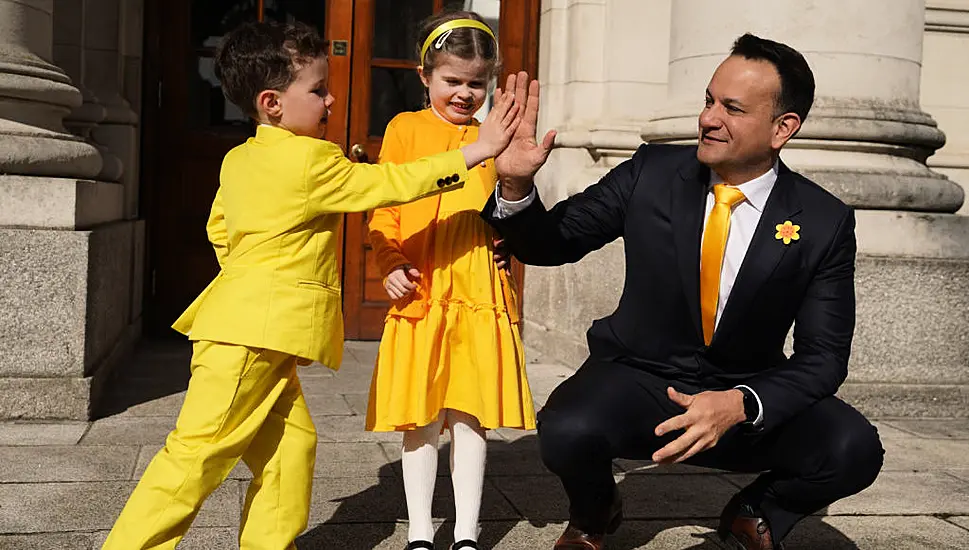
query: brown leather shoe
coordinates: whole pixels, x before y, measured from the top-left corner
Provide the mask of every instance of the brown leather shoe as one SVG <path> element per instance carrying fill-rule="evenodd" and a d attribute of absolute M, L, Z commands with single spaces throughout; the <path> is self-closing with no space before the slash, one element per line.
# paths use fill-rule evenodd
<path fill-rule="evenodd" d="M 622 499 L 617 489 L 614 494 L 614 499 L 609 511 L 610 520 L 604 533 L 591 534 L 585 532 L 569 523 L 565 531 L 560 537 L 554 546 L 554 550 L 605 550 L 605 535 L 614 533 L 620 525 L 623 519 Z"/>
<path fill-rule="evenodd" d="M 735 495 L 722 511 L 717 532 L 720 538 L 735 550 L 783 550 L 783 545 L 774 542 L 772 534 L 766 519 L 762 517 L 761 513 L 743 501 L 740 495 Z"/>

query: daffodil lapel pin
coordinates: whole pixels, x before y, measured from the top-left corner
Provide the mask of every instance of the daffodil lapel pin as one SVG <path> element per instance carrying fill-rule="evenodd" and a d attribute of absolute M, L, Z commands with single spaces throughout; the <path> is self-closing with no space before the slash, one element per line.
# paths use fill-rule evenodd
<path fill-rule="evenodd" d="M 793 224 L 789 219 L 782 224 L 776 224 L 776 230 L 775 239 L 782 240 L 785 245 L 789 245 L 792 241 L 796 241 L 800 239 L 799 232 L 802 226 Z"/>

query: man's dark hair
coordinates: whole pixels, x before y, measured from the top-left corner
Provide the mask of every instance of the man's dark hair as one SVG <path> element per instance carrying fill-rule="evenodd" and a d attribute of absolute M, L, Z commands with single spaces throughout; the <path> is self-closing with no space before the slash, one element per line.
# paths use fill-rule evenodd
<path fill-rule="evenodd" d="M 769 62 L 774 66 L 780 77 L 780 91 L 775 101 L 775 116 L 790 112 L 797 114 L 803 122 L 807 117 L 814 100 L 815 84 L 813 73 L 803 55 L 787 45 L 746 33 L 734 42 L 731 54 L 753 60 L 761 60 Z"/>
<path fill-rule="evenodd" d="M 313 28 L 302 23 L 284 24 L 273 21 L 246 23 L 229 32 L 220 45 L 216 54 L 215 73 L 221 84 L 225 97 L 251 117 L 257 117 L 256 98 L 260 92 L 267 89 L 283 91 L 295 80 L 297 71 L 300 67 L 325 54 L 328 45 Z"/>

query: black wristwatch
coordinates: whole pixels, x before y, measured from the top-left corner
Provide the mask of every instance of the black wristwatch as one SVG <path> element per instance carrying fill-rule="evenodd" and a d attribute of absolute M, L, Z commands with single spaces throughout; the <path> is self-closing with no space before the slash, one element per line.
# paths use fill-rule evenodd
<path fill-rule="evenodd" d="M 743 393 L 743 403 L 745 416 L 746 418 L 744 424 L 752 424 L 757 418 L 759 414 L 759 406 L 756 398 L 753 392 L 749 389 L 745 387 L 738 387 L 737 389 Z"/>

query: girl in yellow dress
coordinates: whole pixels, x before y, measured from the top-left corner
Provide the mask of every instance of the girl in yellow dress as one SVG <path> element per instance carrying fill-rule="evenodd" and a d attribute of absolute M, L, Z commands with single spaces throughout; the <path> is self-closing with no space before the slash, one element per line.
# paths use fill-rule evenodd
<path fill-rule="evenodd" d="M 371 387 L 367 419 L 368 431 L 403 431 L 402 465 L 409 520 L 408 549 L 432 548 L 431 504 L 437 469 L 438 438 L 444 426 L 451 434 L 451 472 L 456 512 L 453 549 L 476 548 L 486 452 L 485 430 L 501 427 L 535 429 L 533 400 L 527 383 L 514 285 L 493 260 L 495 233 L 478 215 L 495 187 L 497 178 L 493 159 L 471 169 L 468 181 L 461 190 L 406 205 L 376 210 L 370 223 L 370 239 L 392 303 L 382 338 Z M 448 12 L 427 20 L 419 38 L 420 77 L 427 89 L 430 107 L 422 111 L 401 113 L 387 125 L 379 162 L 401 163 L 429 154 L 456 149 L 478 139 L 478 123 L 471 117 L 484 104 L 488 88 L 499 68 L 498 49 L 492 30 L 473 12 Z"/>

